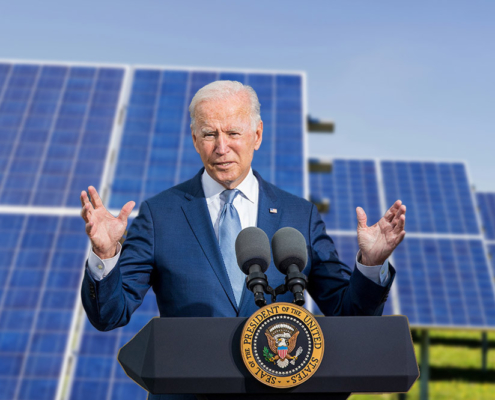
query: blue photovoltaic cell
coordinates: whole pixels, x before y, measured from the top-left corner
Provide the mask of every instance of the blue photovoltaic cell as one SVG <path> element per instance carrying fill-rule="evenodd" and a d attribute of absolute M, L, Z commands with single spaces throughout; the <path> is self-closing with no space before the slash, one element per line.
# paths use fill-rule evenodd
<path fill-rule="evenodd" d="M 334 242 L 337 251 L 340 259 L 353 270 L 355 265 L 356 257 L 357 253 L 359 249 L 356 235 L 345 235 L 331 234 L 330 236 Z"/>
<path fill-rule="evenodd" d="M 495 303 L 493 286 L 485 256 L 482 240 L 414 238 L 406 238 L 394 252 L 394 259 L 396 263 L 400 309 L 400 313 L 408 316 L 411 325 L 435 326 L 476 327 L 495 326 Z"/>
<path fill-rule="evenodd" d="M 399 198 L 407 205 L 407 232 L 430 233 L 476 234 L 480 233 L 473 204 L 471 192 L 464 164 L 458 163 L 409 162 L 402 162 L 382 161 L 381 164 L 386 203 L 391 204 Z"/>
<path fill-rule="evenodd" d="M 369 226 L 375 224 L 381 217 L 376 171 L 374 161 L 366 160 L 350 160 L 334 159 L 332 165 L 332 172 L 310 172 L 310 191 L 313 201 L 318 202 L 322 199 L 328 199 L 330 203 L 330 212 L 321 214 L 328 230 L 355 230 L 357 225 L 356 213 L 355 209 L 359 206 L 363 208 L 367 214 Z"/>
<path fill-rule="evenodd" d="M 495 275 L 495 243 L 487 243 L 487 247 L 489 259 L 491 263 L 492 271 L 494 277 Z"/>
<path fill-rule="evenodd" d="M 125 400 L 145 400 L 148 393 L 128 378 L 117 360 L 118 350 L 125 344 L 142 328 L 147 324 L 150 319 L 159 315 L 154 292 L 149 290 L 141 306 L 134 312 L 128 325 L 108 332 L 101 332 L 95 329 L 86 318 L 80 349 L 76 355 L 76 368 L 70 396 L 70 400 L 108 400 L 112 399 Z"/>
<path fill-rule="evenodd" d="M 0 400 L 31 399 L 51 400 L 55 398 L 75 305 L 77 297 L 87 249 L 87 238 L 84 231 L 84 224 L 80 217 L 41 216 L 10 214 L 2 214 L 0 218 L 0 234 L 3 238 L 0 248 Z"/>
<path fill-rule="evenodd" d="M 495 241 L 495 193 L 477 193 L 477 200 L 478 204 L 481 214 L 482 223 L 484 230 L 484 235 L 486 239 L 491 241 Z"/>
<path fill-rule="evenodd" d="M 241 73 L 180 70 L 159 70 L 137 69 L 134 74 L 132 90 L 111 193 L 110 207 L 119 208 L 128 201 L 133 200 L 139 203 L 145 199 L 193 177 L 203 165 L 194 147 L 191 136 L 188 106 L 195 93 L 205 85 L 219 79 L 233 79 L 252 86 L 257 92 L 261 105 L 261 116 L 264 123 L 263 142 L 259 151 L 255 152 L 253 166 L 264 178 L 281 188 L 297 195 L 303 196 L 303 171 L 304 155 L 303 151 L 302 79 L 300 75 L 251 74 Z"/>
<path fill-rule="evenodd" d="M 47 206 L 78 206 L 80 192 L 91 184 L 96 187 L 100 184 L 124 72 L 124 68 L 106 68 L 47 65 L 29 65 L 0 63 L 0 204 Z"/>

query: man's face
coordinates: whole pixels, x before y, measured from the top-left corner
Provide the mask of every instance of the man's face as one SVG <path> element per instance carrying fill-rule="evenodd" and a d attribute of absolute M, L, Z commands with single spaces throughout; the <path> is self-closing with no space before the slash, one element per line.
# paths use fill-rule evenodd
<path fill-rule="evenodd" d="M 206 170 L 211 177 L 228 189 L 232 189 L 238 186 L 249 173 L 254 151 L 259 149 L 262 139 L 263 125 L 261 121 L 254 133 L 252 129 L 250 114 L 250 103 L 245 92 L 222 100 L 206 100 L 197 105 L 195 116 L 195 129 L 192 133 L 194 145 L 201 158 Z"/>

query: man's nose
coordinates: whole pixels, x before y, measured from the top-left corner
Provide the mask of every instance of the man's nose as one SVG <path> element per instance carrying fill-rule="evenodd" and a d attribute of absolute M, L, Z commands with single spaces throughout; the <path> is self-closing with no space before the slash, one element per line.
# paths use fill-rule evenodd
<path fill-rule="evenodd" d="M 218 135 L 216 142 L 216 146 L 215 150 L 217 154 L 225 154 L 228 152 L 229 148 L 229 143 L 228 138 L 223 135 Z"/>

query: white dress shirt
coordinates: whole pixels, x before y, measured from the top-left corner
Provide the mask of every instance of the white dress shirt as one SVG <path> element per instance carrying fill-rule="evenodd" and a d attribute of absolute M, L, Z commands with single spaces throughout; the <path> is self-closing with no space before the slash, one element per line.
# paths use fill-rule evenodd
<path fill-rule="evenodd" d="M 242 229 L 248 227 L 257 225 L 259 186 L 258 182 L 251 169 L 245 179 L 235 188 L 241 192 L 235 198 L 233 204 L 236 208 L 240 218 Z M 218 240 L 218 229 L 220 214 L 224 204 L 220 197 L 220 193 L 226 189 L 212 178 L 209 175 L 205 170 L 202 176 L 202 185 L 215 234 Z M 119 242 L 117 254 L 113 258 L 101 260 L 91 249 L 88 259 L 88 268 L 93 278 L 98 281 L 106 277 L 116 265 L 121 251 L 121 246 Z M 358 262 L 360 258 L 360 252 L 357 253 L 356 260 L 356 265 L 361 273 L 374 282 L 382 286 L 386 286 L 389 280 L 389 274 L 388 259 L 383 265 L 375 266 L 365 266 Z"/>

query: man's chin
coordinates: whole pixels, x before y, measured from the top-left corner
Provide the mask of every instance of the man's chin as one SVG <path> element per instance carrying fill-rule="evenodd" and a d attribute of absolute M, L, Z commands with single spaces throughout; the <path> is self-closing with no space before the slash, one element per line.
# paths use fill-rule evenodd
<path fill-rule="evenodd" d="M 239 176 L 231 173 L 220 173 L 217 171 L 213 171 L 209 174 L 212 178 L 223 186 L 227 188 L 232 188 L 232 185 L 236 185 L 239 183 L 236 183 L 239 178 Z"/>

